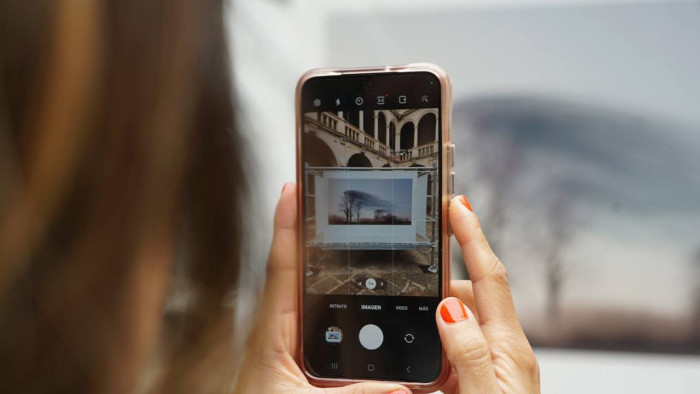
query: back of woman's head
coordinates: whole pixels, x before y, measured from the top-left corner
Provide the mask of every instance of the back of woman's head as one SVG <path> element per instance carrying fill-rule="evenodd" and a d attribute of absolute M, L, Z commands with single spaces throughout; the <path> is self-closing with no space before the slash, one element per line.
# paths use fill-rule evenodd
<path fill-rule="evenodd" d="M 187 0 L 49 1 L 0 0 L 0 392 L 49 392 L 210 391 L 226 387 L 227 352 L 232 316 L 225 303 L 238 277 L 240 205 L 244 183 L 239 158 L 241 151 L 234 128 L 221 0 L 191 1 Z"/>

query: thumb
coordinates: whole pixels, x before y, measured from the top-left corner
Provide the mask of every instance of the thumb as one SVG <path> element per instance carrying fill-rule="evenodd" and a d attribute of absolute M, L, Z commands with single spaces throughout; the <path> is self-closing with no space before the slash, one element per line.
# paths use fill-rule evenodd
<path fill-rule="evenodd" d="M 409 394 L 412 392 L 403 386 L 395 384 L 372 382 L 366 382 L 364 383 L 358 383 L 342 387 L 325 389 L 327 393 L 331 394 Z"/>
<path fill-rule="evenodd" d="M 501 391 L 496 379 L 488 344 L 474 315 L 458 298 L 451 297 L 443 300 L 439 305 L 436 312 L 436 319 L 439 332 L 446 355 L 457 375 L 459 388 L 461 393 L 470 392 L 496 393 Z"/>

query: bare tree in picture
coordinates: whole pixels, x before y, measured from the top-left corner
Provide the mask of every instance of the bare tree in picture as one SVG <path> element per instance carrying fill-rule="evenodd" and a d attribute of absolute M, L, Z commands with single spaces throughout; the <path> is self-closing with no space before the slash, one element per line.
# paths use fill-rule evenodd
<path fill-rule="evenodd" d="M 482 148 L 472 152 L 475 156 L 477 170 L 470 180 L 470 187 L 475 190 L 480 189 L 488 190 L 489 194 L 488 204 L 481 219 L 484 230 L 488 237 L 491 247 L 498 256 L 502 251 L 504 235 L 506 231 L 509 209 L 513 203 L 513 196 L 517 180 L 524 170 L 523 161 L 523 155 L 516 141 L 502 136 L 515 134 L 506 132 L 495 133 L 492 127 L 517 127 L 515 126 L 485 126 L 469 120 L 467 129 L 472 131 L 477 139 L 481 144 Z M 469 277 L 464 264 L 455 264 L 459 277 Z M 470 173 L 471 169 L 465 168 L 463 173 Z M 459 253 L 454 253 L 455 259 L 459 259 Z"/>
<path fill-rule="evenodd" d="M 547 295 L 547 313 L 553 329 L 558 332 L 560 321 L 560 307 L 562 295 L 562 288 L 565 283 L 565 260 L 563 254 L 564 250 L 572 236 L 573 231 L 570 202 L 568 194 L 562 191 L 559 191 L 554 193 L 554 201 L 550 204 L 548 209 L 544 218 L 546 222 L 549 234 L 545 239 L 546 244 L 545 249 L 546 253 L 545 264 L 545 279 Z"/>
<path fill-rule="evenodd" d="M 494 144 L 496 151 L 491 155 L 484 155 L 485 159 L 483 168 L 484 176 L 488 181 L 492 192 L 487 211 L 485 216 L 490 245 L 497 255 L 501 252 L 504 235 L 507 225 L 508 211 L 513 202 L 511 197 L 515 186 L 515 182 L 522 170 L 522 154 L 514 140 L 502 140 Z"/>
<path fill-rule="evenodd" d="M 352 222 L 352 216 L 354 211 L 355 201 L 353 194 L 346 190 L 341 197 L 340 209 L 344 213 L 346 221 L 348 224 Z"/>
<path fill-rule="evenodd" d="M 363 206 L 363 201 L 360 199 L 356 199 L 354 202 L 354 208 L 356 215 L 356 222 L 358 223 L 360 222 L 360 218 L 361 210 Z"/>

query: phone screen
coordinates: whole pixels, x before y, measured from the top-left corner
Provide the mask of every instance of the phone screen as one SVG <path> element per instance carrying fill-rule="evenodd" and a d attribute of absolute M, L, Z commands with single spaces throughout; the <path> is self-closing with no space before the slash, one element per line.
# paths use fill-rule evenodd
<path fill-rule="evenodd" d="M 301 97 L 302 134 L 301 138 L 303 247 L 303 344 L 305 368 L 314 376 L 326 378 L 391 380 L 409 382 L 433 382 L 441 372 L 441 347 L 434 316 L 442 295 L 441 194 L 441 81 L 430 72 L 404 72 L 314 77 L 304 82 Z"/>

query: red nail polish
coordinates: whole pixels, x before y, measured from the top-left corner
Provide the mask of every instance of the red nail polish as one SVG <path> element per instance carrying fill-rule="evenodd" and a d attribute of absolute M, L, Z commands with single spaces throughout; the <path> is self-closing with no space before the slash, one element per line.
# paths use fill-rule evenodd
<path fill-rule="evenodd" d="M 460 201 L 465 207 L 471 211 L 473 211 L 473 210 L 468 200 L 464 195 L 460 195 Z"/>
<path fill-rule="evenodd" d="M 443 320 L 448 323 L 454 323 L 468 319 L 468 315 L 465 308 L 464 304 L 459 300 L 455 298 L 450 298 L 445 301 L 441 307 L 440 313 Z"/>

